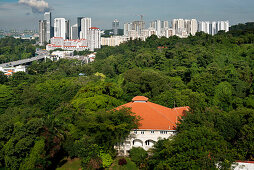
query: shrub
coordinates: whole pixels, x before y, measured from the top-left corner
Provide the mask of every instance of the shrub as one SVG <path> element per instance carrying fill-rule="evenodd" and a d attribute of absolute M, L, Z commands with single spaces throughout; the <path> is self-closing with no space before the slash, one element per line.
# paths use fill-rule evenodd
<path fill-rule="evenodd" d="M 120 160 L 119 158 L 118 165 L 122 166 L 127 164 L 127 162 L 125 158 L 121 158 Z"/>
<path fill-rule="evenodd" d="M 136 163 L 137 166 L 141 166 L 140 165 L 145 163 L 145 161 L 148 156 L 148 154 L 143 148 L 139 147 L 135 148 L 137 147 L 133 147 L 130 151 L 130 156 L 132 161 Z"/>
<path fill-rule="evenodd" d="M 109 167 L 113 162 L 113 160 L 110 154 L 109 153 L 105 153 L 101 151 L 100 156 L 100 157 L 102 161 L 103 168 Z"/>

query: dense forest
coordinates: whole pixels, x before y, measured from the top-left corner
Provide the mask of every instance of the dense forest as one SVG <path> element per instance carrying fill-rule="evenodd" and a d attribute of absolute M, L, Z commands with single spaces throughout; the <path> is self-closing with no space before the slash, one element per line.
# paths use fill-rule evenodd
<path fill-rule="evenodd" d="M 12 37 L 7 37 L 9 38 L 0 38 L 0 64 L 3 63 L 5 63 L 10 61 L 14 61 L 22 59 L 30 58 L 34 56 L 35 54 L 36 47 L 35 46 L 35 40 L 30 40 L 16 39 Z"/>
<path fill-rule="evenodd" d="M 64 157 L 80 158 L 83 169 L 107 168 L 117 155 L 114 149 L 114 145 L 124 140 L 131 129 L 138 127 L 138 120 L 128 108 L 117 111 L 111 109 L 131 100 L 134 96 L 141 95 L 148 97 L 150 101 L 168 107 L 190 106 L 191 110 L 184 115 L 176 129 L 177 133 L 173 138 L 158 141 L 148 154 L 139 149 L 135 149 L 130 152 L 131 159 L 142 169 L 202 169 L 229 168 L 235 160 L 254 160 L 254 79 L 254 23 L 246 23 L 231 27 L 230 32 L 220 32 L 214 36 L 200 32 L 195 35 L 182 39 L 175 36 L 170 38 L 151 36 L 145 42 L 140 40 L 132 40 L 115 47 L 104 47 L 97 51 L 95 63 L 84 64 L 76 60 L 61 60 L 57 62 L 34 62 L 28 68 L 27 73 L 19 72 L 10 77 L 0 73 L 0 166 L 9 169 L 55 169 Z M 9 44 L 8 48 L 15 51 L 15 44 Z M 9 42 L 10 38 L 0 40 Z M 82 72 L 86 76 L 78 76 Z"/>

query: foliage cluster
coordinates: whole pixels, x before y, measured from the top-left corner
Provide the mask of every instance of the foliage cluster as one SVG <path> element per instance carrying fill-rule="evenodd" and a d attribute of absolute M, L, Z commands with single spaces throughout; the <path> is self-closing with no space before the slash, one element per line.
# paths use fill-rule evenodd
<path fill-rule="evenodd" d="M 35 54 L 35 50 L 36 48 L 33 41 L 20 39 L 16 39 L 12 37 L 6 37 L 0 39 L 0 63 L 4 63 L 17 60 L 29 58 L 33 57 Z"/>
<path fill-rule="evenodd" d="M 104 82 L 97 76 L 82 77 L 70 75 L 61 74 L 62 71 L 69 72 L 64 68 L 74 61 L 60 61 L 60 63 L 44 63 L 51 66 L 43 70 L 44 66 L 35 70 L 33 66 L 38 64 L 36 63 L 32 64 L 28 70 L 34 74 L 19 72 L 10 77 L 0 85 L 0 101 L 1 105 L 0 110 L 0 167 L 4 167 L 12 169 L 27 169 L 56 168 L 57 164 L 63 157 L 68 156 L 73 158 L 79 157 L 84 168 L 92 168 L 109 167 L 112 163 L 113 158 L 117 155 L 113 146 L 126 138 L 130 130 L 137 127 L 138 120 L 127 107 L 119 110 L 111 110 L 124 102 L 119 98 L 122 94 L 122 90 L 116 83 L 110 82 Z M 42 73 L 38 73 L 40 69 Z M 59 67 L 54 65 L 59 64 Z"/>

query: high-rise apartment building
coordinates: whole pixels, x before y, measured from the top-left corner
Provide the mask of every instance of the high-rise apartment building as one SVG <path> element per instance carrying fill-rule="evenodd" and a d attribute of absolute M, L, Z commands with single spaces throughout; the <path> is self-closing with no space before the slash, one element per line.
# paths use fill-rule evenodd
<path fill-rule="evenodd" d="M 151 23 L 150 21 L 150 29 L 154 29 L 155 31 L 156 27 L 156 21 L 152 21 Z"/>
<path fill-rule="evenodd" d="M 69 25 L 69 21 L 68 21 L 64 18 L 55 18 L 54 21 L 54 37 L 62 37 L 63 39 L 67 39 L 68 37 L 69 29 L 68 31 L 69 26 L 67 25 Z"/>
<path fill-rule="evenodd" d="M 216 22 L 216 21 L 211 22 L 207 21 L 200 21 L 198 27 L 198 31 L 202 31 L 208 34 L 214 35 L 218 33 L 218 31 L 221 31 L 222 30 L 226 32 L 229 31 L 229 21 L 220 21 Z"/>
<path fill-rule="evenodd" d="M 161 36 L 162 31 L 161 22 L 160 20 L 154 20 L 156 21 L 152 21 L 150 24 L 150 29 L 152 29 L 156 31 L 156 35 L 159 36 Z"/>
<path fill-rule="evenodd" d="M 156 20 L 156 26 L 157 36 L 161 36 L 161 21 L 160 20 Z"/>
<path fill-rule="evenodd" d="M 80 39 L 88 39 L 88 31 L 91 27 L 91 18 L 82 18 L 81 21 L 81 26 L 80 37 L 79 35 Z"/>
<path fill-rule="evenodd" d="M 47 39 L 47 21 L 45 20 L 39 20 L 39 44 L 41 45 L 45 45 L 43 44 L 48 41 L 46 41 Z"/>
<path fill-rule="evenodd" d="M 76 25 L 71 26 L 70 37 L 72 39 L 79 39 L 78 34 L 78 24 L 74 24 Z"/>
<path fill-rule="evenodd" d="M 208 34 L 210 33 L 210 22 L 208 21 L 200 21 L 198 27 L 198 31 L 201 32 L 201 31 Z"/>
<path fill-rule="evenodd" d="M 46 35 L 47 33 L 46 38 L 46 42 L 49 42 L 51 37 L 52 37 L 52 33 L 51 18 L 51 12 L 45 12 L 44 15 L 44 19 L 46 22 Z"/>
<path fill-rule="evenodd" d="M 125 23 L 124 26 L 124 36 L 128 36 L 130 34 L 128 32 L 132 30 L 132 23 Z"/>
<path fill-rule="evenodd" d="M 217 23 L 214 21 L 210 23 L 210 33 L 209 34 L 213 35 L 217 34 L 218 30 L 217 32 Z"/>
<path fill-rule="evenodd" d="M 171 28 L 168 28 L 164 30 L 164 35 L 167 39 L 168 38 L 175 35 L 175 30 Z"/>
<path fill-rule="evenodd" d="M 169 22 L 167 21 L 162 21 L 162 25 L 161 28 L 164 29 L 165 29 L 169 28 Z"/>
<path fill-rule="evenodd" d="M 116 18 L 112 23 L 113 34 L 116 35 L 118 35 L 119 23 L 119 22 Z"/>
<path fill-rule="evenodd" d="M 217 30 L 219 31 L 224 30 L 226 32 L 230 31 L 229 30 L 229 21 L 218 21 L 217 24 Z"/>
<path fill-rule="evenodd" d="M 93 50 L 97 49 L 101 48 L 101 37 L 99 28 L 95 27 L 91 27 L 90 29 L 89 27 L 88 34 L 88 46 L 91 51 L 95 51 Z"/>
<path fill-rule="evenodd" d="M 198 23 L 196 19 L 191 19 L 190 24 L 191 24 L 190 29 L 191 27 L 190 31 L 190 34 L 194 36 L 198 30 Z"/>
<path fill-rule="evenodd" d="M 191 32 L 191 20 L 186 19 L 185 21 L 184 19 L 184 31 L 188 36 Z"/>
<path fill-rule="evenodd" d="M 142 30 L 146 29 L 145 28 L 145 22 L 143 21 L 133 21 L 132 24 L 132 30 L 134 30 L 139 34 L 137 35 L 141 35 Z"/>
<path fill-rule="evenodd" d="M 172 22 L 172 27 L 175 31 L 176 34 L 181 35 L 183 34 L 181 33 L 185 31 L 186 33 L 185 28 L 185 24 L 184 19 L 173 19 Z"/>

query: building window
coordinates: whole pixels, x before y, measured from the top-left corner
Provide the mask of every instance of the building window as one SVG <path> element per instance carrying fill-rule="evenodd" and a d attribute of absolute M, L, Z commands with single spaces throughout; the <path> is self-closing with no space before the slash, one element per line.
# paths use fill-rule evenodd
<path fill-rule="evenodd" d="M 147 140 L 146 142 L 145 140 L 145 145 L 149 145 L 149 140 Z"/>
<path fill-rule="evenodd" d="M 152 135 L 154 132 L 155 131 L 151 131 Z"/>
<path fill-rule="evenodd" d="M 144 131 L 141 131 L 141 134 L 144 134 Z"/>
<path fill-rule="evenodd" d="M 160 131 L 160 134 L 167 134 L 167 131 Z"/>
<path fill-rule="evenodd" d="M 138 131 L 134 130 L 134 134 L 137 134 L 137 132 Z"/>

